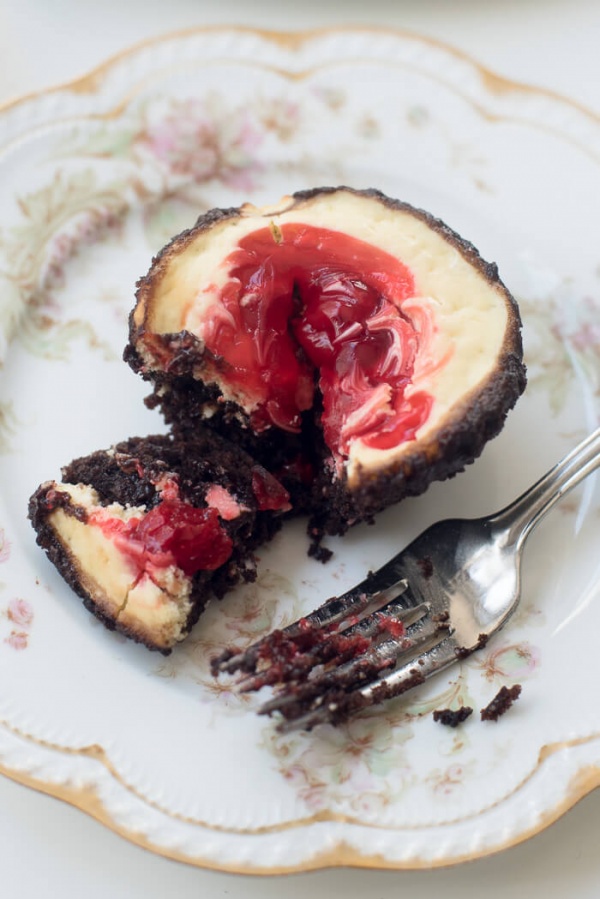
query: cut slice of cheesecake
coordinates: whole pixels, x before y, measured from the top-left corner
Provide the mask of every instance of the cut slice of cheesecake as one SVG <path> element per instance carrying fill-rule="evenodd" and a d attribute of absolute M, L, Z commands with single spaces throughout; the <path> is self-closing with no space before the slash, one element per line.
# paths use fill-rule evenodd
<path fill-rule="evenodd" d="M 496 266 L 484 262 L 474 247 L 433 216 L 375 191 L 344 188 L 319 188 L 294 194 L 274 206 L 211 210 L 161 251 L 138 284 L 125 359 L 155 387 L 148 404 L 158 405 L 176 433 L 187 438 L 205 423 L 249 449 L 291 489 L 295 504 L 310 508 L 313 532 L 342 533 L 348 526 L 407 496 L 423 492 L 432 481 L 453 475 L 479 455 L 487 441 L 498 433 L 525 385 L 519 314 L 515 301 L 498 277 Z"/>
<path fill-rule="evenodd" d="M 184 639 L 213 594 L 219 597 L 240 580 L 254 580 L 256 573 L 253 551 L 278 529 L 280 513 L 289 509 L 288 494 L 272 476 L 240 450 L 212 432 L 200 432 L 193 441 L 180 442 L 169 436 L 135 438 L 76 460 L 63 469 L 62 482 L 50 481 L 40 486 L 30 500 L 29 514 L 40 544 L 69 585 L 83 598 L 86 607 L 109 627 L 164 653 Z"/>

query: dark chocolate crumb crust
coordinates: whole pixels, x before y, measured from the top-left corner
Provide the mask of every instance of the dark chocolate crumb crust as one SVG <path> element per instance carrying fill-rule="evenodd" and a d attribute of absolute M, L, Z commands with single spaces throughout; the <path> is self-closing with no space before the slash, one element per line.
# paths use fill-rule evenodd
<path fill-rule="evenodd" d="M 271 538 L 281 525 L 281 516 L 258 511 L 251 478 L 257 463 L 241 450 L 210 431 L 198 432 L 195 440 L 182 443 L 170 435 L 156 435 L 144 438 L 134 437 L 117 444 L 110 451 L 98 451 L 75 460 L 62 469 L 62 484 L 85 484 L 96 491 L 103 506 L 118 503 L 121 507 L 145 506 L 148 511 L 161 500 L 156 484 L 164 474 L 177 475 L 180 499 L 194 506 L 204 506 L 206 489 L 213 484 L 221 485 L 236 496 L 245 509 L 236 519 L 222 522 L 234 542 L 233 554 L 217 571 L 199 571 L 192 577 L 191 610 L 184 626 L 185 634 L 194 626 L 212 595 L 220 598 L 238 582 L 256 580 L 256 568 L 253 551 Z M 152 640 L 107 614 L 86 589 L 78 563 L 64 548 L 49 520 L 50 513 L 58 507 L 85 522 L 86 511 L 74 504 L 68 494 L 60 492 L 60 483 L 48 482 L 39 487 L 31 497 L 28 512 L 38 543 L 66 582 L 83 600 L 85 606 L 108 628 L 166 654 L 171 649 L 155 645 Z"/>
<path fill-rule="evenodd" d="M 494 698 L 480 713 L 482 721 L 496 721 L 507 712 L 521 695 L 522 689 L 520 684 L 516 684 L 509 688 L 504 685 Z"/>
<path fill-rule="evenodd" d="M 433 715 L 433 720 L 449 727 L 455 728 L 465 721 L 473 712 L 473 708 L 466 706 L 462 706 L 459 708 L 454 710 L 450 709 L 434 710 Z"/>
<path fill-rule="evenodd" d="M 501 431 L 507 415 L 525 388 L 526 380 L 520 329 L 521 322 L 516 302 L 499 277 L 496 265 L 484 261 L 475 247 L 430 213 L 389 197 L 375 189 L 361 190 L 344 186 L 316 188 L 292 194 L 286 209 L 297 209 L 341 191 L 382 204 L 385 208 L 409 213 L 419 219 L 460 252 L 470 265 L 503 296 L 509 313 L 503 348 L 492 373 L 476 391 L 465 396 L 448 421 L 427 443 L 417 440 L 414 451 L 377 471 L 361 469 L 350 485 L 345 473 L 335 475 L 330 453 L 321 437 L 318 407 L 304 416 L 302 435 L 292 435 L 274 428 L 255 435 L 242 408 L 223 399 L 215 384 L 204 384 L 196 375 L 205 350 L 191 333 L 159 334 L 147 332 L 147 319 L 156 290 L 173 259 L 202 234 L 215 226 L 244 215 L 244 207 L 212 210 L 199 218 L 194 226 L 178 235 L 153 259 L 149 272 L 137 283 L 136 306 L 130 316 L 129 342 L 123 356 L 131 367 L 154 386 L 147 404 L 159 407 L 168 425 L 185 440 L 203 423 L 243 446 L 285 483 L 296 506 L 311 513 L 309 528 L 315 545 L 324 534 L 343 534 L 354 522 L 371 521 L 378 512 L 406 497 L 422 494 L 433 481 L 451 478 L 479 457 L 486 443 Z M 160 353 L 170 362 L 162 369 L 146 365 L 142 349 L 145 343 L 160 347 Z M 296 457 L 307 459 L 315 474 L 309 486 L 291 474 Z M 204 409 L 210 409 L 210 418 L 204 419 Z"/>

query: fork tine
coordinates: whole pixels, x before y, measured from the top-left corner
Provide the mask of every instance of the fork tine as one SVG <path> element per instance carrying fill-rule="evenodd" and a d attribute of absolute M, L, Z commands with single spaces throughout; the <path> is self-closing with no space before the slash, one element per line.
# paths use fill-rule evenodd
<path fill-rule="evenodd" d="M 429 603 L 423 603 L 407 609 L 401 602 L 402 597 L 397 597 L 344 629 L 335 632 L 349 636 L 353 635 L 372 636 L 377 633 L 387 630 L 393 634 L 395 630 L 394 624 L 407 628 L 425 616 L 431 609 Z M 396 636 L 401 634 L 396 630 Z"/>
<path fill-rule="evenodd" d="M 297 716 L 293 714 L 289 716 L 282 710 L 285 720 L 279 723 L 277 729 L 282 733 L 298 730 L 310 730 L 319 724 L 326 723 L 337 725 L 359 711 L 397 696 L 425 682 L 431 675 L 440 671 L 457 660 L 456 645 L 451 635 L 447 635 L 415 658 L 411 658 L 388 674 L 368 684 L 347 692 L 342 689 L 332 689 L 321 695 L 317 704 L 311 709 Z"/>
<path fill-rule="evenodd" d="M 323 636 L 318 630 L 318 640 L 303 651 L 301 645 L 297 650 L 293 638 L 289 641 L 291 645 L 289 651 L 286 643 L 276 646 L 276 661 L 263 669 L 250 674 L 238 684 L 238 693 L 256 691 L 267 685 L 296 683 L 300 680 L 304 681 L 318 665 L 323 665 L 340 667 L 355 662 L 366 665 L 379 659 L 373 641 L 390 632 L 395 639 L 387 640 L 390 657 L 396 656 L 404 644 L 411 645 L 408 629 L 426 615 L 431 608 L 425 603 L 407 611 L 399 609 L 395 600 L 343 630 L 335 630 Z M 403 611 L 402 616 L 396 613 Z M 310 683 L 316 683 L 314 678 Z M 383 640 L 379 645 L 384 646 Z"/>
<path fill-rule="evenodd" d="M 392 561 L 376 572 L 372 572 L 360 583 L 342 595 L 331 597 L 311 613 L 276 633 L 286 637 L 303 639 L 308 633 L 332 627 L 354 615 L 359 615 L 370 607 L 379 607 L 393 599 L 398 601 L 403 608 L 411 608 L 419 604 L 408 588 L 408 583 L 404 577 L 398 577 L 398 572 Z M 212 674 L 241 672 L 250 673 L 255 671 L 264 649 L 271 642 L 273 634 L 269 634 L 264 638 L 253 643 L 246 649 L 238 652 L 227 650 L 211 662 Z"/>
<path fill-rule="evenodd" d="M 259 714 L 271 714 L 276 711 L 282 712 L 288 720 L 297 717 L 313 704 L 316 699 L 330 690 L 335 690 L 349 682 L 355 687 L 373 682 L 380 676 L 382 671 L 394 665 L 404 656 L 410 652 L 413 658 L 416 650 L 422 652 L 440 640 L 440 625 L 429 617 L 423 617 L 407 628 L 404 636 L 391 638 L 375 645 L 358 657 L 341 664 L 333 663 L 335 667 L 328 668 L 315 676 L 299 682 L 286 681 L 277 694 L 260 708 Z"/>
<path fill-rule="evenodd" d="M 361 612 L 370 606 L 381 605 L 393 599 L 397 599 L 408 590 L 408 583 L 405 578 L 396 579 L 392 582 L 373 589 L 372 583 L 373 575 L 339 597 L 332 597 L 314 611 L 300 620 L 316 628 L 322 629 L 348 619 L 348 617 Z M 297 633 L 299 622 L 295 622 L 284 629 L 287 634 Z"/>

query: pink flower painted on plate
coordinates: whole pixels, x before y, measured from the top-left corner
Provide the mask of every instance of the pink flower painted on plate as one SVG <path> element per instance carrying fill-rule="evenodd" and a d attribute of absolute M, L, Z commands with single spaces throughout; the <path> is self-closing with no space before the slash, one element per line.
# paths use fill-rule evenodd
<path fill-rule="evenodd" d="M 560 340 L 568 341 L 577 352 L 582 353 L 600 351 L 600 301 L 590 296 L 584 298 L 579 307 L 576 321 L 569 320 L 559 312 L 559 318 L 554 327 L 555 336 Z"/>
<path fill-rule="evenodd" d="M 365 816 L 373 818 L 384 813 L 391 804 L 391 797 L 383 790 L 379 789 L 374 791 L 366 791 L 358 793 L 351 798 L 350 803 L 352 809 L 354 813 L 363 817 Z"/>
<path fill-rule="evenodd" d="M 14 649 L 19 651 L 27 648 L 29 636 L 26 632 L 13 630 L 4 642 L 6 643 Z"/>
<path fill-rule="evenodd" d="M 0 615 L 11 623 L 12 627 L 8 636 L 4 638 L 3 642 L 15 650 L 20 651 L 27 648 L 29 640 L 29 634 L 34 617 L 33 609 L 29 602 L 20 598 L 15 598 L 10 601 L 5 609 Z"/>
<path fill-rule="evenodd" d="M 426 779 L 431 783 L 433 791 L 436 795 L 445 797 L 453 794 L 456 790 L 464 784 L 467 770 L 470 766 L 465 767 L 457 764 L 453 764 L 443 770 L 436 770 Z"/>
<path fill-rule="evenodd" d="M 31 606 L 25 599 L 16 598 L 11 601 L 8 606 L 7 613 L 8 618 L 15 624 L 23 628 L 29 628 L 33 621 L 34 614 Z"/>
<path fill-rule="evenodd" d="M 290 141 L 296 133 L 300 124 L 300 106 L 296 103 L 292 102 L 285 98 L 270 98 L 258 104 L 256 111 L 262 127 L 275 135 L 282 141 Z"/>
<path fill-rule="evenodd" d="M 249 176 L 260 168 L 254 154 L 262 139 L 262 135 L 246 112 L 242 110 L 225 114 L 210 114 L 200 102 L 191 100 L 176 105 L 169 114 L 160 120 L 149 124 L 138 138 L 139 143 L 145 146 L 157 160 L 167 167 L 172 174 L 180 175 L 199 184 L 215 178 L 235 188 L 250 187 Z"/>
<path fill-rule="evenodd" d="M 529 388 L 540 386 L 547 393 L 553 415 L 559 415 L 568 403 L 572 391 L 583 392 L 596 396 L 600 394 L 600 297 L 588 295 L 581 297 L 573 294 L 565 289 L 552 296 L 545 297 L 543 302 L 522 300 L 520 305 L 525 319 L 532 328 L 528 358 L 530 373 Z"/>
<path fill-rule="evenodd" d="M 600 323 L 588 321 L 582 324 L 579 329 L 570 335 L 570 339 L 575 349 L 581 352 L 591 349 L 597 350 L 600 346 Z"/>
<path fill-rule="evenodd" d="M 396 733 L 384 718 L 359 717 L 339 728 L 324 728 L 317 739 L 289 739 L 280 737 L 274 730 L 268 738 L 268 747 L 277 755 L 279 772 L 301 800 L 314 812 L 333 807 L 373 812 L 390 805 L 394 793 L 404 789 L 406 779 L 410 774 L 407 768 L 403 743 L 411 737 L 408 728 L 403 735 Z"/>

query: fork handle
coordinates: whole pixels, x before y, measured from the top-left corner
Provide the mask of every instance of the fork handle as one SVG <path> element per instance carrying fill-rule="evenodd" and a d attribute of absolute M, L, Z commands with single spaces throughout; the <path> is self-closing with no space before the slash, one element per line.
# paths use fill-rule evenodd
<path fill-rule="evenodd" d="M 491 518 L 490 523 L 492 527 L 506 532 L 506 541 L 508 546 L 522 544 L 543 516 L 566 494 L 600 466 L 600 427 L 585 439 L 535 484 L 512 503 Z"/>

